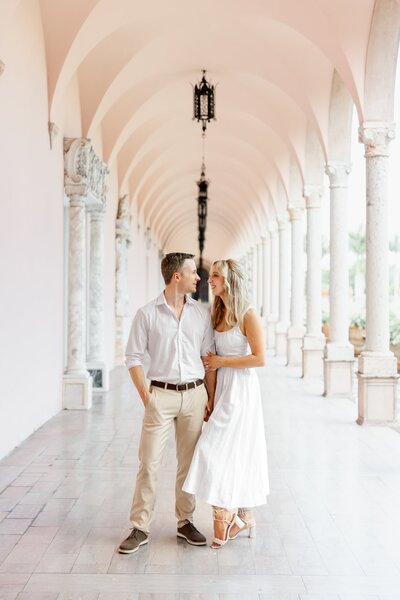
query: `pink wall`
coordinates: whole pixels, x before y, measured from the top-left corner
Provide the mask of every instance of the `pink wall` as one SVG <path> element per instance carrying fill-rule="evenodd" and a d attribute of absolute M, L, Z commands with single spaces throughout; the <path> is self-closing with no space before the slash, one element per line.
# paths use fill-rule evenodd
<path fill-rule="evenodd" d="M 0 305 L 0 376 L 1 384 L 0 407 L 0 456 L 4 455 L 61 408 L 63 299 L 63 168 L 61 147 L 62 139 L 57 139 L 57 148 L 49 149 L 46 68 L 39 7 L 36 2 L 29 0 L 21 3 L 7 31 L 6 50 L 2 57 L 7 67 L 0 80 L 1 109 L 0 114 L 0 159 L 2 167 L 0 181 L 0 273 L 1 288 Z"/>

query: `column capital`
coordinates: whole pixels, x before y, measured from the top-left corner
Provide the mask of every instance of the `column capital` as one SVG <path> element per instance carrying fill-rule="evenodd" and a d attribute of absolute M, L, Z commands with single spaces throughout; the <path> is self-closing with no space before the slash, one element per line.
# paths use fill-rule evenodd
<path fill-rule="evenodd" d="M 270 236 L 269 234 L 267 235 L 262 235 L 261 237 L 262 245 L 264 246 L 270 243 Z"/>
<path fill-rule="evenodd" d="M 290 220 L 291 221 L 299 220 L 303 219 L 304 211 L 305 210 L 301 207 L 289 207 L 288 209 Z"/>
<path fill-rule="evenodd" d="M 104 219 L 105 211 L 106 213 L 106 201 L 105 196 L 100 203 L 87 205 L 87 211 L 90 215 L 91 221 L 99 220 L 99 221 Z"/>
<path fill-rule="evenodd" d="M 350 174 L 352 166 L 350 162 L 340 161 L 329 161 L 325 167 L 325 171 L 329 178 L 330 184 L 330 188 L 348 188 L 348 175 Z"/>
<path fill-rule="evenodd" d="M 105 187 L 105 177 L 109 171 L 107 166 L 95 153 L 92 146 L 91 140 L 87 138 L 64 138 L 64 185 L 67 196 L 75 195 L 79 195 L 88 197 L 90 201 L 97 203 L 101 201 L 106 192 Z"/>
<path fill-rule="evenodd" d="M 288 220 L 279 220 L 278 223 L 278 230 L 281 231 L 289 230 L 290 228 L 290 221 Z"/>
<path fill-rule="evenodd" d="M 311 184 L 304 185 L 303 195 L 305 199 L 306 208 L 319 208 L 321 205 L 321 200 L 323 196 L 323 186 L 319 185 Z"/>
<path fill-rule="evenodd" d="M 69 200 L 69 207 L 72 208 L 84 208 L 86 200 L 84 195 L 79 194 L 71 194 L 68 196 Z"/>
<path fill-rule="evenodd" d="M 389 156 L 389 144 L 395 137 L 395 123 L 384 121 L 365 121 L 359 128 L 359 142 L 365 145 L 365 157 L 369 158 L 370 157 Z"/>

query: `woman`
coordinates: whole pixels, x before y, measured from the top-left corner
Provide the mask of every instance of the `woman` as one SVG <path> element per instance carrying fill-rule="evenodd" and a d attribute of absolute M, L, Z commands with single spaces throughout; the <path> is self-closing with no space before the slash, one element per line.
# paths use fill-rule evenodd
<path fill-rule="evenodd" d="M 215 407 L 209 406 L 210 417 L 204 428 L 196 447 L 190 469 L 182 490 L 196 495 L 213 506 L 214 532 L 213 548 L 219 548 L 230 539 L 234 539 L 243 530 L 248 530 L 250 538 L 255 535 L 255 521 L 251 511 L 252 507 L 265 504 L 269 490 L 266 448 L 259 381 L 253 367 L 264 366 L 265 359 L 262 326 L 255 312 L 248 304 L 244 275 L 238 263 L 232 259 L 216 261 L 212 266 L 208 280 L 214 297 L 212 316 L 217 354 L 208 353 L 203 359 L 206 370 L 218 369 L 215 399 Z"/>

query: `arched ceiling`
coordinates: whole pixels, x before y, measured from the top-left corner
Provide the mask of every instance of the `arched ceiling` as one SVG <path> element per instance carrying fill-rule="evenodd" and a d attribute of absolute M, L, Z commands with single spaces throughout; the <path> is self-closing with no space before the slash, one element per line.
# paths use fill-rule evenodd
<path fill-rule="evenodd" d="M 207 174 L 211 181 L 206 253 L 208 258 L 243 251 L 265 230 L 268 221 L 284 216 L 286 207 L 302 201 L 298 190 L 290 189 L 291 181 L 304 182 L 307 128 L 313 128 L 323 156 L 327 159 L 329 111 L 333 76 L 336 71 L 349 93 L 361 119 L 363 112 L 365 62 L 375 0 L 351 0 L 351 11 L 347 0 L 226 0 L 196 2 L 177 0 L 39 0 L 47 51 L 50 121 L 57 121 L 68 86 L 74 78 L 78 81 L 83 135 L 101 140 L 104 160 L 118 173 L 119 194 L 128 193 L 135 209 L 163 248 L 197 250 L 196 182 L 200 173 L 202 147 L 200 125 L 192 121 L 192 90 L 189 84 L 197 82 L 204 67 L 213 83 L 217 83 L 216 96 L 217 121 L 210 124 L 205 145 Z"/>

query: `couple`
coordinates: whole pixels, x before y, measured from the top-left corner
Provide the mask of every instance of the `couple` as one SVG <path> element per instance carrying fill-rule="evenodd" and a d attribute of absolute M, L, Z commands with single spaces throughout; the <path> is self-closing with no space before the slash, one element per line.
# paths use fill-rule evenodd
<path fill-rule="evenodd" d="M 133 322 L 126 351 L 126 363 L 132 379 L 145 407 L 139 451 L 139 467 L 130 515 L 132 531 L 118 548 L 120 553 L 128 554 L 136 552 L 142 545 L 147 544 L 155 501 L 157 475 L 173 421 L 175 428 L 177 463 L 176 498 L 177 536 L 194 545 L 206 545 L 206 538 L 194 527 L 195 494 L 213 506 L 214 539 L 210 547 L 218 549 L 245 529 L 251 538 L 255 533 L 255 522 L 251 508 L 265 503 L 269 491 L 266 449 L 259 383 L 253 368 L 264 364 L 264 347 L 261 323 L 253 310 L 248 305 L 244 275 L 238 263 L 232 260 L 216 261 L 211 268 L 209 281 L 214 297 L 211 315 L 208 309 L 191 298 L 199 279 L 193 254 L 171 253 L 162 258 L 161 269 L 166 287 L 159 297 L 138 310 Z M 150 357 L 148 376 L 151 384 L 148 388 L 143 370 L 144 355 L 147 350 Z M 203 421 L 207 421 L 202 432 Z"/>

